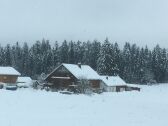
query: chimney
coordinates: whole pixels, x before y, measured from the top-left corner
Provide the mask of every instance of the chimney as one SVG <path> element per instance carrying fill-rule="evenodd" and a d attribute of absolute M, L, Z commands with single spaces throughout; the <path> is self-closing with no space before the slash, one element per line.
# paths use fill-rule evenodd
<path fill-rule="evenodd" d="M 106 76 L 107 81 L 108 80 L 108 76 Z"/>
<path fill-rule="evenodd" d="M 78 67 L 81 68 L 81 63 L 78 63 Z"/>

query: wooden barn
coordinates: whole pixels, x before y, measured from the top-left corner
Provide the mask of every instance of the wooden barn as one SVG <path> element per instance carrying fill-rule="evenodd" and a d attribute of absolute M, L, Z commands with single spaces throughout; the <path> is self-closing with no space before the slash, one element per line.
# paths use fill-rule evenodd
<path fill-rule="evenodd" d="M 93 89 L 93 90 L 100 89 L 101 85 L 100 87 L 101 80 L 100 77 L 97 73 L 97 72 L 93 70 L 90 66 L 86 65 L 76 64 L 67 64 L 63 63 L 50 73 L 45 80 L 50 87 L 60 89 L 67 89 L 73 86 L 78 86 L 78 84 L 80 80 L 84 80 L 88 81 Z"/>
<path fill-rule="evenodd" d="M 17 71 L 12 67 L 0 67 L 0 82 L 4 83 L 15 84 L 18 78 L 19 75 L 20 77 L 20 73 Z"/>
<path fill-rule="evenodd" d="M 137 85 L 133 85 L 132 83 L 132 85 L 126 84 L 126 82 L 118 76 L 100 76 L 101 80 L 102 78 L 103 87 L 104 91 L 109 92 L 115 92 L 130 91 L 135 90 L 140 91 L 140 89 Z"/>

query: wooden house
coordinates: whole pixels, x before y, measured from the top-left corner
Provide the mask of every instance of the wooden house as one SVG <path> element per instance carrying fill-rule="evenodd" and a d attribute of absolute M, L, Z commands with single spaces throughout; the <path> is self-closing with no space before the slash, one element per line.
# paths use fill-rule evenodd
<path fill-rule="evenodd" d="M 16 70 L 12 67 L 0 67 L 0 82 L 4 83 L 15 84 L 17 80 L 18 76 L 22 75 Z"/>
<path fill-rule="evenodd" d="M 104 91 L 109 92 L 116 92 L 129 91 L 136 90 L 140 91 L 140 88 L 136 85 L 128 84 L 127 85 L 125 81 L 118 76 L 100 76 L 101 80 L 102 78 L 102 83 L 104 84 L 100 84 L 103 86 Z"/>
<path fill-rule="evenodd" d="M 97 73 L 97 72 L 93 70 L 90 66 L 86 65 L 76 64 L 67 64 L 63 63 L 50 73 L 45 80 L 51 88 L 63 89 L 67 89 L 73 86 L 78 86 L 78 82 L 79 84 L 80 80 L 84 80 L 88 81 L 93 89 L 93 90 L 100 89 L 101 85 L 100 87 L 101 80 L 100 77 Z"/>

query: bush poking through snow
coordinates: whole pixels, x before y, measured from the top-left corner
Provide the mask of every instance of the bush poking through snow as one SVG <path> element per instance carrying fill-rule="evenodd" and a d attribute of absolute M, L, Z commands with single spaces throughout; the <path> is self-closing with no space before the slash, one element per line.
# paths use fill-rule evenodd
<path fill-rule="evenodd" d="M 80 93 L 87 94 L 89 95 L 93 93 L 92 88 L 90 83 L 87 79 L 81 78 L 78 83 L 78 89 Z"/>

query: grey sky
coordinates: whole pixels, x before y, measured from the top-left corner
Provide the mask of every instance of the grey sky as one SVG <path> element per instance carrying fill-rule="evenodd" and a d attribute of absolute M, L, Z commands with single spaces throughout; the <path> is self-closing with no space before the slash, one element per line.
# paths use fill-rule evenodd
<path fill-rule="evenodd" d="M 158 43 L 163 47 L 168 47 L 168 0 L 0 0 L 0 40 L 1 44 L 19 41 L 20 42 L 25 42 L 23 41 L 32 42 L 44 38 L 49 39 L 52 41 L 56 40 L 61 41 L 65 39 L 70 40 L 92 40 L 97 39 L 102 41 L 107 37 L 112 41 L 117 41 L 121 45 L 126 41 L 133 43 L 137 43 L 140 45 L 148 45 L 152 47 Z"/>

